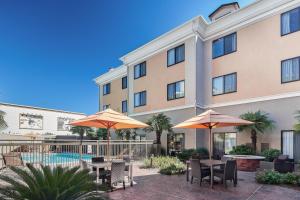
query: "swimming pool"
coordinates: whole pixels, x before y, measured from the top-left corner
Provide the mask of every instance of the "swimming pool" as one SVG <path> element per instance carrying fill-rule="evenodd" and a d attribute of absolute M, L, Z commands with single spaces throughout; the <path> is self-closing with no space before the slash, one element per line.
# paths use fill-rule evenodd
<path fill-rule="evenodd" d="M 80 156 L 80 154 L 76 153 L 48 153 L 44 154 L 40 153 L 22 153 L 22 159 L 27 163 L 42 163 L 46 165 L 51 164 L 63 164 L 79 162 Z M 87 154 L 83 154 L 82 157 L 82 159 L 87 161 L 89 162 L 94 155 Z"/>

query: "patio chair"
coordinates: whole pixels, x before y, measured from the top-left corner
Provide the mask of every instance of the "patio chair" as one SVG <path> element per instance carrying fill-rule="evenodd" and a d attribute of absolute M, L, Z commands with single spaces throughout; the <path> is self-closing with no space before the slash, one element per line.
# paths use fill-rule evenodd
<path fill-rule="evenodd" d="M 222 172 L 218 170 L 214 170 L 214 176 L 219 177 L 224 185 L 224 187 L 227 187 L 226 181 L 229 180 L 234 182 L 234 187 L 236 187 L 237 181 L 237 164 L 236 160 L 227 160 L 225 164 L 223 172 Z"/>
<path fill-rule="evenodd" d="M 6 167 L 17 166 L 25 166 L 21 156 L 21 153 L 11 152 L 10 153 L 2 154 L 2 156 L 4 163 Z"/>
<path fill-rule="evenodd" d="M 128 182 L 130 177 L 129 176 L 129 166 L 125 166 L 125 171 L 124 172 L 126 177 L 127 175 L 128 178 Z M 129 163 L 131 161 L 130 156 L 123 156 L 123 161 L 124 159 L 125 163 Z"/>
<path fill-rule="evenodd" d="M 206 167 L 201 166 L 200 160 L 198 159 L 192 159 L 190 160 L 191 166 L 191 184 L 193 184 L 194 177 L 195 179 L 196 177 L 199 181 L 200 183 L 200 187 L 203 179 L 203 178 L 208 177 L 210 177 L 211 173 L 210 174 L 210 169 Z"/>
<path fill-rule="evenodd" d="M 99 168 L 99 178 L 102 179 L 102 183 L 104 183 L 107 178 L 107 176 L 109 173 L 109 171 L 107 170 L 104 169 L 106 168 Z M 101 163 L 105 162 L 104 157 L 93 157 L 92 159 L 92 163 Z M 96 168 L 94 167 L 93 166 L 93 171 L 96 172 Z"/>
<path fill-rule="evenodd" d="M 289 155 L 281 155 L 276 159 L 274 161 L 274 167 L 275 171 L 278 171 L 280 173 L 284 173 L 293 172 L 294 170 L 294 166 L 295 164 L 293 159 L 289 159 L 288 156 Z"/>
<path fill-rule="evenodd" d="M 111 167 L 111 169 L 109 177 L 109 184 L 111 188 L 111 191 L 113 191 L 113 185 L 118 184 L 116 183 L 122 182 L 124 190 L 125 190 L 125 182 L 124 178 L 125 174 L 125 162 L 123 161 L 113 161 Z"/>
<path fill-rule="evenodd" d="M 225 164 L 223 165 L 218 166 L 220 167 L 215 167 L 214 169 L 214 173 L 215 172 L 223 173 L 224 172 L 224 168 Z M 233 160 L 233 158 L 224 156 L 222 156 L 221 161 L 225 163 L 228 161 L 226 160 Z"/>

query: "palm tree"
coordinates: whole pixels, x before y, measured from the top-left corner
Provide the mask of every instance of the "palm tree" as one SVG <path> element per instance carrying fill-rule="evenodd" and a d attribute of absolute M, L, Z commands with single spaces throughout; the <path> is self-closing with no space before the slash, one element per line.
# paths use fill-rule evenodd
<path fill-rule="evenodd" d="M 5 120 L 4 121 L 4 116 L 6 113 L 5 112 L 0 110 L 0 129 L 3 129 L 7 127 L 7 124 Z"/>
<path fill-rule="evenodd" d="M 300 110 L 296 112 L 296 116 L 295 117 L 298 122 L 296 122 L 298 123 L 294 125 L 294 128 L 296 132 L 300 132 Z"/>
<path fill-rule="evenodd" d="M 275 123 L 273 120 L 269 119 L 269 114 L 261 111 L 260 110 L 256 112 L 248 112 L 240 116 L 240 118 L 253 122 L 254 124 L 238 126 L 238 127 L 235 128 L 240 132 L 245 131 L 250 131 L 251 133 L 252 149 L 253 147 L 254 152 L 256 152 L 257 137 L 257 133 L 262 133 L 268 129 L 272 129 L 273 128 Z"/>
<path fill-rule="evenodd" d="M 8 184 L 3 184 L 0 188 L 0 199 L 7 200 L 9 199 L 16 200 L 72 200 L 103 199 L 97 191 L 96 193 L 96 186 L 93 180 L 89 174 L 89 170 L 80 170 L 79 166 L 71 168 L 64 168 L 60 166 L 55 167 L 52 169 L 48 166 L 42 166 L 40 170 L 31 165 L 27 165 L 29 169 L 24 168 L 11 167 L 11 169 L 18 177 L 18 178 L 4 173 L 0 175 L 0 179 Z"/>
<path fill-rule="evenodd" d="M 158 152 L 160 155 L 161 137 L 162 133 L 165 131 L 172 132 L 172 128 L 171 119 L 167 116 L 162 113 L 161 113 L 157 115 L 153 115 L 146 123 L 150 126 L 144 129 L 147 132 L 155 132 L 156 134 L 156 141 Z"/>
<path fill-rule="evenodd" d="M 108 129 L 100 128 L 98 130 L 97 128 L 96 134 L 99 140 L 100 139 L 107 140 L 107 133 L 108 135 L 107 130 Z"/>
<path fill-rule="evenodd" d="M 82 142 L 84 134 L 88 135 L 86 136 L 90 136 L 94 135 L 95 131 L 90 127 L 80 126 L 73 126 L 72 128 L 71 126 L 70 132 L 71 130 L 72 134 L 79 134 L 80 138 L 80 144 L 82 144 Z"/>
<path fill-rule="evenodd" d="M 116 130 L 115 132 L 118 137 L 123 139 L 124 141 L 124 139 L 128 140 L 133 139 L 134 141 L 137 135 L 137 129 L 118 129 L 120 130 Z"/>

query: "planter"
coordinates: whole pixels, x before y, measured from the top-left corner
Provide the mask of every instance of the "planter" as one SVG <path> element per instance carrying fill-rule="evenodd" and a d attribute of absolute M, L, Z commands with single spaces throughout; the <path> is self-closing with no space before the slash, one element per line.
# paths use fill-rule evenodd
<path fill-rule="evenodd" d="M 236 159 L 237 161 L 237 169 L 240 171 L 255 172 L 260 165 L 260 161 L 265 159 L 265 157 L 252 155 L 226 155 L 226 157 L 230 157 Z"/>

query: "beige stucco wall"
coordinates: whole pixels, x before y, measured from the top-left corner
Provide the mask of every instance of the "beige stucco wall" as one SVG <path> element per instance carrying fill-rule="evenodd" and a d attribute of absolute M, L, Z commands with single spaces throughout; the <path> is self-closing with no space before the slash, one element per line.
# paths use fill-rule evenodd
<path fill-rule="evenodd" d="M 100 95 L 101 102 L 100 106 L 101 105 L 100 109 L 102 110 L 104 104 L 105 105 L 110 104 L 110 107 L 115 110 L 119 112 L 122 112 L 122 101 L 127 100 L 128 92 L 128 90 L 126 89 L 122 89 L 122 77 L 121 77 L 111 81 L 111 93 L 103 96 L 102 93 L 104 92 L 101 92 L 101 97 Z M 101 90 L 103 90 L 103 86 L 101 86 Z"/>
<path fill-rule="evenodd" d="M 133 80 L 133 94 L 142 91 L 147 90 L 147 102 L 146 106 L 143 106 L 134 108 L 134 112 L 142 112 L 154 110 L 161 109 L 174 106 L 180 106 L 185 104 L 185 98 L 175 100 L 167 101 L 167 84 L 183 80 L 185 80 L 185 61 L 172 66 L 167 67 L 167 51 L 158 54 L 145 61 L 147 70 L 146 76 Z"/>
<path fill-rule="evenodd" d="M 281 84 L 281 61 L 287 59 L 300 56 L 300 32 L 298 32 L 281 37 L 280 28 L 280 14 L 237 31 L 237 52 L 217 58 L 212 60 L 211 73 L 213 77 L 228 74 L 233 72 L 237 72 L 237 92 L 235 93 L 228 94 L 212 97 L 211 88 L 211 79 L 209 81 L 208 89 L 211 90 L 208 93 L 208 99 L 211 99 L 210 103 L 220 103 L 224 102 L 251 98 L 278 94 L 296 91 L 299 91 L 300 87 L 300 81 L 285 84 Z M 212 41 L 208 41 L 205 46 L 206 48 L 206 55 L 210 60 L 211 56 Z M 210 67 L 208 59 L 207 67 Z"/>

